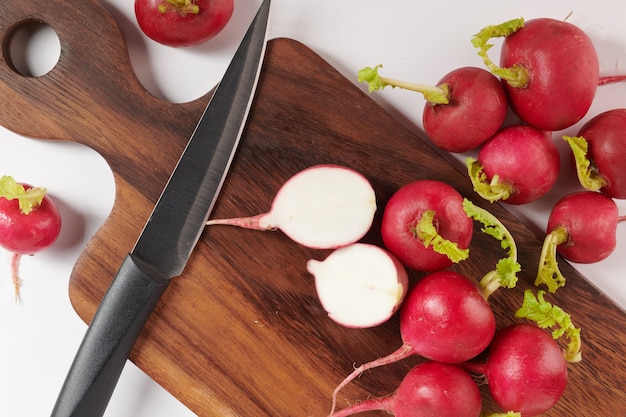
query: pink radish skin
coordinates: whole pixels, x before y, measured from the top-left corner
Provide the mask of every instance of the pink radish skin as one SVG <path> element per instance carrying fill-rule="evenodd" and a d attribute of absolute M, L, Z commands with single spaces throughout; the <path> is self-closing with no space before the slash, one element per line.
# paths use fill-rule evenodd
<path fill-rule="evenodd" d="M 376 326 L 388 320 L 397 310 L 404 299 L 408 288 L 408 278 L 406 270 L 396 258 L 385 250 L 374 245 L 362 243 L 356 243 L 333 251 L 324 261 L 311 260 L 307 261 L 307 269 L 315 278 L 316 291 L 323 307 L 333 321 L 350 328 L 367 328 Z"/>
<path fill-rule="evenodd" d="M 503 411 L 512 411 L 520 413 L 522 417 L 533 417 L 545 412 L 553 407 L 560 399 L 566 387 L 568 375 L 567 364 L 561 349 L 549 333 L 535 325 L 523 323 L 506 326 L 496 334 L 490 347 L 486 362 L 482 364 L 472 363 L 463 365 L 468 371 L 486 375 L 491 396 Z"/>
<path fill-rule="evenodd" d="M 566 241 L 557 246 L 557 251 L 565 258 L 576 263 L 595 263 L 607 258 L 614 250 L 617 244 L 616 231 L 618 223 L 621 219 L 618 212 L 618 207 L 612 199 L 599 193 L 590 191 L 581 191 L 564 196 L 554 206 L 549 217 L 547 228 L 548 235 L 558 228 L 563 228 L 567 234 Z"/>
<path fill-rule="evenodd" d="M 480 392 L 476 384 L 467 372 L 457 366 L 428 361 L 419 364 L 410 370 L 403 379 L 395 393 L 390 396 L 379 399 L 369 399 L 355 404 L 347 408 L 332 413 L 327 417 L 344 417 L 367 411 L 383 410 L 398 417 L 478 417 L 481 411 L 482 401 Z"/>
<path fill-rule="evenodd" d="M 482 197 L 490 201 L 501 201 L 516 205 L 526 204 L 536 200 L 544 195 L 554 186 L 560 171 L 560 158 L 558 150 L 549 134 L 527 125 L 513 125 L 502 129 L 482 147 L 477 157 L 477 161 L 481 166 L 486 177 L 481 184 L 474 182 L 474 188 Z M 507 187 L 508 195 L 492 194 L 489 189 L 496 175 L 499 183 Z M 470 177 L 475 181 L 471 173 L 470 167 Z"/>
<path fill-rule="evenodd" d="M 350 168 L 334 165 L 317 165 L 299 172 L 284 183 L 275 196 L 269 212 L 251 217 L 226 219 L 215 219 L 208 221 L 206 225 L 228 225 L 257 230 L 272 230 L 279 229 L 290 238 L 303 246 L 320 249 L 332 249 L 348 245 L 361 239 L 371 227 L 376 209 L 376 196 L 371 184 L 363 175 Z"/>
<path fill-rule="evenodd" d="M 419 271 L 431 272 L 443 269 L 454 263 L 446 254 L 436 253 L 432 246 L 426 247 L 421 239 L 417 236 L 414 230 L 421 218 L 427 210 L 433 210 L 435 214 L 435 223 L 439 234 L 444 238 L 457 244 L 460 249 L 468 249 L 473 233 L 473 220 L 467 216 L 463 208 L 463 197 L 451 186 L 443 182 L 434 180 L 418 180 L 403 186 L 391 196 L 384 210 L 381 227 L 381 234 L 385 247 L 408 268 Z"/>
<path fill-rule="evenodd" d="M 583 137 L 588 143 L 588 157 L 597 173 L 603 178 L 606 184 L 599 190 L 611 198 L 626 199 L 626 154 L 626 109 L 613 109 L 602 113 L 594 117 L 582 126 L 578 133 L 578 137 Z"/>
<path fill-rule="evenodd" d="M 528 78 L 526 85 L 519 87 L 503 81 L 511 107 L 518 117 L 529 124 L 545 131 L 558 131 L 573 125 L 586 115 L 593 101 L 599 81 L 599 61 L 593 43 L 583 30 L 565 21 L 546 18 L 539 18 L 526 21 L 521 29 L 507 36 L 502 45 L 500 57 L 500 67 L 505 68 L 519 66 L 527 70 Z"/>
<path fill-rule="evenodd" d="M 12 253 L 11 264 L 13 282 L 15 290 L 15 299 L 19 301 L 19 293 L 21 282 L 19 275 L 19 260 L 24 255 L 33 255 L 51 246 L 58 238 L 61 228 L 61 216 L 54 202 L 48 195 L 44 195 L 42 200 L 27 215 L 21 210 L 18 197 L 8 197 L 0 194 L 0 246 Z M 33 188 L 30 184 L 19 184 L 27 191 Z M 8 178 L 3 176 L 2 180 Z"/>
<path fill-rule="evenodd" d="M 507 113 L 508 104 L 504 90 L 499 80 L 489 72 L 481 68 L 469 67 L 464 67 L 452 71 L 444 76 L 437 85 L 447 84 L 449 93 L 449 102 L 445 104 L 426 103 L 423 112 L 423 124 L 425 132 L 433 143 L 442 150 L 459 153 L 468 151 L 477 147 L 486 141 L 501 127 Z"/>
<path fill-rule="evenodd" d="M 419 355 L 431 360 L 451 364 L 465 362 L 476 356 L 486 349 L 495 334 L 495 318 L 492 310 L 475 282 L 454 271 L 445 270 L 432 273 L 421 279 L 409 292 L 400 310 L 400 332 L 403 343 L 400 348 L 388 355 L 362 365 L 357 368 L 337 386 L 332 397 L 335 405 L 338 391 L 367 370 L 399 361 L 413 355 Z"/>

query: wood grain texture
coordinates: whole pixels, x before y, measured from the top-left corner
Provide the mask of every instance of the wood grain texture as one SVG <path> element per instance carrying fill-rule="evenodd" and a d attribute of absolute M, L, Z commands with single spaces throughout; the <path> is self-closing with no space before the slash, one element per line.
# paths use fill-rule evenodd
<path fill-rule="evenodd" d="M 304 270 L 307 259 L 325 257 L 329 252 L 301 248 L 279 232 L 257 232 L 217 225 L 206 230 L 183 275 L 172 282 L 132 353 L 131 360 L 200 416 L 326 416 L 333 388 L 357 365 L 393 351 L 400 345 L 397 317 L 373 330 L 347 330 L 328 320 L 316 297 L 312 277 Z M 111 18 L 95 1 L 37 1 L 0 3 L 0 25 L 5 60 L 0 63 L 0 124 L 28 137 L 75 141 L 96 149 L 110 164 L 116 180 L 116 202 L 110 216 L 85 249 L 72 272 L 69 291 L 76 312 L 88 323 L 126 253 L 130 250 L 210 96 L 185 104 L 168 104 L 148 95 L 134 76 L 123 39 Z M 363 240 L 381 244 L 378 228 L 383 206 L 391 194 L 405 183 L 424 177 L 447 181 L 464 195 L 495 213 L 515 235 L 524 269 L 518 289 L 499 291 L 490 298 L 500 327 L 513 322 L 524 289 L 532 287 L 541 242 L 499 204 L 486 205 L 472 192 L 470 181 L 421 139 L 397 121 L 306 46 L 289 39 L 273 39 L 269 44 L 257 96 L 236 158 L 212 217 L 247 216 L 267 211 L 280 184 L 300 170 L 319 163 L 341 164 L 357 169 L 370 179 L 377 193 L 379 209 L 372 231 Z M 567 286 L 550 299 L 572 313 L 574 321 L 583 328 L 584 362 L 569 366 L 570 381 L 562 401 L 545 416 L 621 415 L 626 409 L 626 366 L 625 313 L 564 262 L 561 269 L 568 278 Z M 30 20 L 51 23 L 61 40 L 61 56 L 56 68 L 41 78 L 18 76 L 7 60 L 7 43 L 13 28 Z M 340 407 L 371 395 L 384 395 L 393 391 L 409 368 L 421 360 L 417 357 L 368 372 L 340 393 Z M 493 268 L 501 253 L 498 243 L 480 233 L 477 226 L 469 260 L 454 268 L 477 279 Z M 496 410 L 483 387 L 486 409 Z M 413 284 L 422 275 L 410 273 Z"/>

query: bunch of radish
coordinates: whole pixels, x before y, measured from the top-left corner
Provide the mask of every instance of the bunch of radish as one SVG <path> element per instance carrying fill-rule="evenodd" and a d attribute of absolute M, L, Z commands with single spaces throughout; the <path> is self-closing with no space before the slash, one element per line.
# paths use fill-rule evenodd
<path fill-rule="evenodd" d="M 12 277 L 15 294 L 15 301 L 19 300 L 21 281 L 19 274 L 19 260 L 24 255 L 32 255 L 49 247 L 56 241 L 61 229 L 61 218 L 58 210 L 54 202 L 47 194 L 45 188 L 19 183 L 9 176 L 2 176 L 0 180 L 0 246 L 12 254 L 11 261 Z"/>
<path fill-rule="evenodd" d="M 495 403 L 510 417 L 530 417 L 544 412 L 558 403 L 567 383 L 567 363 L 581 361 L 580 330 L 573 325 L 570 315 L 544 299 L 545 291 L 526 291 L 515 317 L 532 323 L 518 323 L 496 331 L 496 322 L 487 298 L 500 287 L 514 288 L 520 270 L 514 238 L 495 216 L 464 198 L 451 186 L 435 179 L 421 179 L 400 186 L 385 204 L 381 224 L 382 247 L 358 242 L 371 228 L 377 201 L 367 179 L 347 167 L 321 165 L 299 172 L 278 191 L 268 213 L 241 219 L 210 220 L 209 225 L 226 224 L 261 230 L 281 230 L 294 241 L 309 247 L 335 250 L 323 260 L 310 259 L 305 268 L 313 276 L 320 302 L 332 320 L 349 328 L 365 328 L 381 324 L 399 311 L 401 345 L 393 352 L 356 367 L 333 391 L 331 417 L 346 416 L 370 410 L 384 410 L 398 416 L 448 415 L 477 417 L 481 412 L 474 382 L 469 385 L 467 371 L 484 376 Z M 599 85 L 622 81 L 623 77 L 600 78 L 598 56 L 587 34 L 566 21 L 542 18 L 527 21 L 516 19 L 481 30 L 471 41 L 488 69 L 465 67 L 446 73 L 435 86 L 410 83 L 380 76 L 381 65 L 359 70 L 359 81 L 368 83 L 370 92 L 388 87 L 413 90 L 424 95 L 423 125 L 428 138 L 443 151 L 459 153 L 476 150 L 476 158 L 466 158 L 468 178 L 477 194 L 488 201 L 520 205 L 538 200 L 554 187 L 562 167 L 552 132 L 569 128 L 587 115 Z M 626 154 L 621 132 L 626 124 L 626 110 L 618 109 L 592 119 L 573 137 L 565 136 L 584 191 L 567 196 L 557 203 L 550 217 L 535 284 L 546 285 L 551 294 L 566 283 L 556 263 L 556 253 L 575 262 L 600 262 L 615 248 L 615 230 L 621 218 L 612 198 L 626 198 L 626 173 L 621 162 Z M 370 399 L 336 412 L 339 392 L 363 372 L 417 355 L 425 360 L 407 374 L 395 393 L 383 399 Z M 506 253 L 484 277 L 468 277 L 447 269 L 455 263 L 469 261 L 475 220 L 483 224 L 482 231 L 495 238 Z M 504 37 L 498 66 L 488 57 L 493 37 Z M 407 269 L 427 274 L 409 289 Z M 508 108 L 519 118 L 517 122 L 504 126 Z M 563 350 L 556 341 L 563 337 L 570 341 Z M 488 359 L 481 363 L 475 360 L 485 351 Z"/>
<path fill-rule="evenodd" d="M 213 219 L 206 223 L 211 227 L 226 225 L 258 230 L 280 230 L 295 242 L 308 247 L 333 249 L 324 260 L 309 259 L 306 270 L 313 276 L 320 303 L 332 321 L 349 328 L 366 328 L 376 326 L 386 321 L 399 310 L 401 346 L 389 354 L 359 366 L 342 381 L 333 392 L 331 417 L 339 417 L 374 409 L 385 410 L 400 416 L 445 415 L 476 417 L 480 415 L 482 400 L 476 384 L 465 368 L 484 369 L 470 362 L 491 345 L 496 333 L 496 319 L 487 298 L 500 287 L 514 288 L 521 267 L 517 261 L 517 248 L 513 237 L 503 224 L 488 211 L 475 205 L 451 186 L 439 180 L 417 180 L 400 187 L 388 200 L 382 213 L 381 232 L 383 247 L 358 241 L 371 229 L 377 199 L 368 180 L 354 169 L 333 165 L 319 165 L 302 170 L 286 181 L 275 194 L 270 210 L 266 213 L 243 218 Z M 338 393 L 366 370 L 386 365 L 416 355 L 426 360 L 409 372 L 396 392 L 386 398 L 369 400 L 336 412 Z M 507 254 L 479 281 L 446 268 L 468 259 L 474 221 L 481 222 L 483 232 L 495 238 Z M 543 300 L 543 292 L 536 297 L 527 296 L 518 316 L 537 323 L 537 332 L 542 332 L 555 345 L 553 338 L 539 327 L 550 327 L 557 321 L 545 312 L 558 311 Z M 577 330 L 565 312 L 560 311 L 558 323 L 574 337 Z M 409 290 L 408 269 L 428 273 Z M 576 340 L 568 357 L 579 360 L 580 338 L 571 337 Z M 500 405 L 509 411 L 517 413 L 512 407 L 522 406 L 504 399 Z M 555 403 L 562 392 L 560 388 L 553 392 L 550 402 Z M 559 370 L 566 358 L 562 354 L 558 363 Z"/>

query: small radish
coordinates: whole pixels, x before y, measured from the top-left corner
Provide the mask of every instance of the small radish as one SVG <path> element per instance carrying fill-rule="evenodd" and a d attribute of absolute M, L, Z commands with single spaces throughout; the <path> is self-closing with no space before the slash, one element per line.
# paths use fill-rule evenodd
<path fill-rule="evenodd" d="M 591 191 L 579 191 L 564 196 L 555 204 L 549 216 L 546 233 L 539 263 L 539 267 L 535 284 L 546 284 L 550 292 L 555 292 L 557 288 L 565 285 L 565 280 L 558 267 L 556 252 L 560 253 L 564 258 L 577 263 L 593 263 L 601 261 L 610 255 L 615 249 L 617 240 L 616 235 L 617 224 L 625 218 L 619 216 L 618 207 L 612 199 L 600 193 Z"/>
<path fill-rule="evenodd" d="M 320 302 L 331 319 L 344 326 L 354 328 L 366 328 L 378 325 L 388 320 L 398 309 L 408 289 L 408 278 L 406 270 L 396 258 L 385 250 L 374 245 L 361 243 L 357 243 L 335 250 L 324 261 L 311 260 L 307 261 L 307 269 L 315 278 L 315 286 Z"/>
<path fill-rule="evenodd" d="M 523 125 L 512 125 L 502 129 L 487 142 L 483 146 L 479 152 L 477 158 L 467 158 L 468 173 L 476 192 L 489 202 L 500 201 L 516 205 L 525 204 L 536 200 L 547 193 L 554 185 L 558 177 L 560 169 L 560 157 L 556 145 L 551 139 L 550 135 L 531 126 Z"/>
<path fill-rule="evenodd" d="M 575 160 L 579 181 L 584 188 L 591 191 L 599 191 L 613 198 L 626 199 L 626 166 L 624 162 L 626 158 L 626 109 L 621 108 L 609 110 L 595 116 L 582 126 L 576 137 L 563 137 L 570 145 Z"/>
<path fill-rule="evenodd" d="M 206 225 L 229 225 L 258 230 L 272 230 L 279 229 L 290 238 L 303 246 L 320 249 L 336 248 L 356 242 L 366 234 L 371 227 L 377 206 L 375 193 L 369 181 L 361 174 L 349 168 L 335 165 L 317 165 L 301 171 L 284 183 L 275 196 L 269 212 L 246 218 L 220 219 L 209 220 Z"/>
<path fill-rule="evenodd" d="M 372 398 L 355 404 L 339 411 L 332 412 L 328 417 L 344 417 L 367 411 L 382 410 L 398 417 L 477 417 L 481 414 L 482 400 L 480 392 L 476 384 L 470 375 L 458 366 L 435 362 L 427 361 L 419 364 L 412 368 L 405 376 L 395 392 L 390 396 L 383 398 Z"/>
<path fill-rule="evenodd" d="M 592 104 L 599 81 L 599 60 L 594 46 L 588 35 L 578 27 L 566 21 L 546 18 L 539 18 L 524 22 L 524 19 L 515 19 L 499 25 L 485 27 L 472 40 L 473 45 L 479 49 L 479 54 L 491 72 L 502 79 L 511 107 L 518 117 L 527 123 L 545 131 L 558 131 L 571 126 L 584 117 Z M 487 43 L 493 37 L 505 37 L 500 54 L 500 67 L 496 66 L 487 56 L 487 52 L 493 45 Z"/>
<path fill-rule="evenodd" d="M 485 375 L 491 396 L 502 410 L 516 412 L 525 417 L 536 416 L 552 408 L 560 399 L 566 387 L 568 375 L 567 364 L 560 347 L 548 333 L 533 324 L 521 323 L 507 326 L 497 332 L 489 348 L 486 363 L 471 363 L 463 365 L 468 371 Z"/>
<path fill-rule="evenodd" d="M 432 273 L 421 279 L 409 292 L 400 310 L 400 332 L 403 343 L 400 348 L 388 355 L 362 365 L 358 367 L 338 385 L 333 394 L 333 410 L 339 390 L 367 370 L 392 363 L 414 355 L 419 355 L 431 360 L 446 363 L 461 363 L 475 357 L 488 347 L 495 332 L 495 318 L 492 310 L 475 282 L 460 273 L 447 270 Z"/>
<path fill-rule="evenodd" d="M 32 255 L 52 245 L 56 240 L 60 232 L 61 224 L 61 218 L 58 210 L 52 199 L 47 195 L 44 188 L 18 183 L 11 177 L 3 175 L 0 179 L 0 246 L 13 254 L 11 263 L 13 283 L 15 290 L 15 299 L 19 301 L 19 291 L 21 284 L 18 272 L 19 259 L 24 255 Z"/>
<path fill-rule="evenodd" d="M 443 150 L 451 152 L 465 152 L 477 147 L 493 135 L 501 126 L 506 116 L 508 106 L 505 92 L 499 80 L 489 72 L 481 68 L 471 67 L 458 68 L 445 75 L 438 83 L 436 87 L 410 83 L 379 76 L 378 71 L 380 65 L 374 68 L 368 67 L 359 71 L 359 82 L 368 82 L 370 92 L 389 86 L 406 89 L 422 93 L 427 101 L 424 108 L 422 120 L 425 132 L 434 145 Z"/>
<path fill-rule="evenodd" d="M 417 180 L 402 187 L 393 194 L 388 201 L 384 210 L 381 227 L 381 234 L 385 247 L 408 268 L 420 271 L 429 272 L 443 269 L 459 261 L 467 258 L 473 231 L 473 222 L 465 213 L 463 207 L 463 198 L 457 190 L 442 181 L 432 180 Z"/>

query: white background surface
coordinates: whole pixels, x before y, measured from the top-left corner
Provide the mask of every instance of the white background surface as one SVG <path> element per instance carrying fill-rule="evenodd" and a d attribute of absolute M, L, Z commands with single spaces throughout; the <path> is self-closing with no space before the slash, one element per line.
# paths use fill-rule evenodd
<path fill-rule="evenodd" d="M 64 223 L 60 238 L 51 249 L 22 260 L 21 273 L 24 280 L 21 304 L 14 303 L 8 253 L 0 252 L 0 417 L 48 416 L 86 327 L 70 306 L 67 290 L 70 271 L 82 248 L 108 215 L 113 203 L 114 189 L 113 178 L 105 161 L 93 151 L 81 145 L 39 141 L 23 138 L 0 127 L 0 174 L 13 175 L 17 180 L 47 187 L 60 208 Z M 548 17 L 563 19 L 571 12 L 570 21 L 588 32 L 595 41 L 602 63 L 602 74 L 624 73 L 626 53 L 625 9 L 619 1 L 545 1 L 527 0 L 523 2 L 467 1 L 361 0 L 273 0 L 269 37 L 290 37 L 305 43 L 356 83 L 355 73 L 362 67 L 383 64 L 385 76 L 433 85 L 446 73 L 459 66 L 482 65 L 470 43 L 471 36 L 484 26 L 517 17 Z M 135 71 L 149 92 L 166 100 L 182 102 L 199 97 L 218 82 L 261 0 L 237 0 L 233 18 L 225 30 L 208 44 L 188 49 L 174 49 L 158 45 L 143 36 L 135 22 L 132 0 L 101 0 L 117 22 L 127 41 Z M 193 414 L 129 362 L 123 373 L 106 414 L 115 417 L 185 417 Z M 612 256 L 600 264 L 575 266 L 621 306 L 626 307 L 626 279 L 623 272 L 623 259 L 626 254 L 626 224 L 618 227 L 618 247 Z M 423 99 L 416 93 L 387 89 L 372 96 L 416 132 L 420 132 Z M 564 175 L 552 193 L 530 206 L 509 208 L 538 233 L 542 233 L 551 207 L 557 199 L 577 184 L 565 162 Z M 43 31 L 25 52 L 35 69 L 56 62 L 58 43 L 52 31 Z M 626 84 L 601 87 L 588 117 L 610 108 L 626 106 Z M 626 214 L 626 201 L 618 201 L 621 215 Z M 564 133 L 575 134 L 579 124 Z M 559 144 L 566 163 L 566 149 Z"/>

